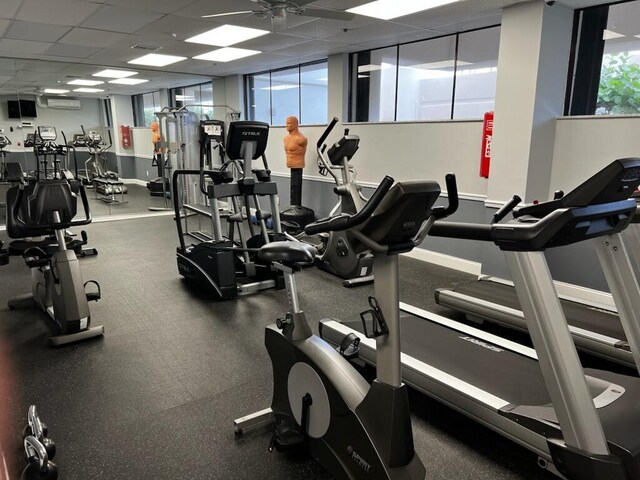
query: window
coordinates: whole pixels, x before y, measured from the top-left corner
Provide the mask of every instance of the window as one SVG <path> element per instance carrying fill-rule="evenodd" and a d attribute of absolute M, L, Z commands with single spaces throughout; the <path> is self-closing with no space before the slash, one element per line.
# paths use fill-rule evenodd
<path fill-rule="evenodd" d="M 161 107 L 160 104 L 160 99 L 159 92 L 150 92 L 152 93 L 141 94 L 132 96 L 134 123 L 136 127 L 150 127 L 152 122 L 156 121 L 155 112 L 159 111 Z"/>
<path fill-rule="evenodd" d="M 326 124 L 328 116 L 328 73 L 327 64 L 325 62 L 317 64 L 313 64 L 301 66 L 300 71 L 300 122 L 306 124 Z"/>
<path fill-rule="evenodd" d="M 201 116 L 206 116 L 211 119 L 214 113 L 213 85 L 211 81 L 206 83 L 182 87 L 171 89 L 170 94 L 171 104 L 177 108 L 184 106 L 191 112 L 196 113 Z"/>
<path fill-rule="evenodd" d="M 640 40 L 637 27 L 640 16 L 640 1 L 636 1 L 593 7 L 579 11 L 576 17 L 576 25 L 574 29 L 573 70 L 570 74 L 566 113 L 572 115 L 619 115 L 640 114 Z"/>
<path fill-rule="evenodd" d="M 355 121 L 369 122 L 386 121 L 393 121 L 395 117 L 397 54 L 397 47 L 392 47 L 354 54 L 352 61 L 354 61 L 352 84 L 356 83 L 356 95 L 354 96 L 356 116 Z"/>
<path fill-rule="evenodd" d="M 327 61 L 321 61 L 294 67 L 247 75 L 245 79 L 247 119 L 262 121 L 275 125 L 284 125 L 288 116 L 296 115 L 301 123 L 308 124 L 323 124 L 327 122 L 328 110 L 328 74 Z"/>
<path fill-rule="evenodd" d="M 495 104 L 499 43 L 500 45 L 500 28 L 491 28 L 466 33 L 459 35 L 454 105 L 454 111 L 453 118 L 459 119 L 482 118 L 485 112 L 493 111 Z"/>
<path fill-rule="evenodd" d="M 455 68 L 455 50 L 456 36 L 449 36 L 423 42 L 412 43 L 399 46 L 398 92 L 396 120 L 434 120 L 451 118 L 453 87 Z"/>
<path fill-rule="evenodd" d="M 247 94 L 247 110 L 249 114 L 246 118 L 257 121 L 262 121 L 267 123 L 271 123 L 271 101 L 270 78 L 270 72 L 252 75 L 247 76 L 246 86 Z"/>
<path fill-rule="evenodd" d="M 500 26 L 352 54 L 351 65 L 350 120 L 358 122 L 405 121 L 481 118 L 485 112 L 493 109 L 495 97 L 500 30 Z"/>

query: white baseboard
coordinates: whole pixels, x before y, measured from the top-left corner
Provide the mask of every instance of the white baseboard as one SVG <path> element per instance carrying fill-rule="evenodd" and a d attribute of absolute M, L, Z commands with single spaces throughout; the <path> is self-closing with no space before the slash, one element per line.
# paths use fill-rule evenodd
<path fill-rule="evenodd" d="M 411 252 L 403 254 L 408 257 L 433 264 L 480 276 L 481 270 L 481 264 L 477 262 L 472 261 L 420 248 L 414 248 Z"/>
<path fill-rule="evenodd" d="M 146 187 L 148 182 L 143 180 L 135 179 L 130 179 L 122 178 L 124 179 L 120 179 L 126 184 L 133 184 L 137 185 L 144 186 Z"/>

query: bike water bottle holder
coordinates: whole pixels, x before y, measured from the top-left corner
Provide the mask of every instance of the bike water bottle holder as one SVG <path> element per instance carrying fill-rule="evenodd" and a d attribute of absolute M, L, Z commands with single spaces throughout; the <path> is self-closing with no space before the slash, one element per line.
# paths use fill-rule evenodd
<path fill-rule="evenodd" d="M 386 322 L 375 297 L 369 296 L 368 298 L 370 309 L 363 312 L 360 315 L 362 322 L 365 336 L 370 339 L 385 335 L 389 332 Z M 367 322 L 371 322 L 372 329 L 367 328 Z"/>

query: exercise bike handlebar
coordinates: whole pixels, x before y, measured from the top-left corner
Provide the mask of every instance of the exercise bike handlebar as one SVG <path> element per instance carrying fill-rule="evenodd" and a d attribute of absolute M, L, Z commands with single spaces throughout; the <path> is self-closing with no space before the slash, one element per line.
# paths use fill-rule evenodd
<path fill-rule="evenodd" d="M 377 188 L 363 208 L 357 213 L 353 215 L 345 214 L 340 214 L 336 216 L 325 218 L 312 223 L 305 227 L 305 233 L 311 235 L 325 232 L 338 231 L 342 231 L 356 226 L 361 224 L 370 217 L 394 184 L 394 179 L 389 176 L 385 176 Z"/>
<path fill-rule="evenodd" d="M 340 120 L 336 117 L 333 117 L 333 118 L 319 139 L 317 143 L 317 147 L 319 150 L 322 146 L 322 145 L 333 129 L 338 122 Z"/>
<path fill-rule="evenodd" d="M 432 208 L 434 218 L 438 220 L 449 216 L 456 212 L 459 206 L 459 200 L 456 177 L 454 173 L 448 173 L 445 177 L 445 182 L 447 190 L 448 204 L 446 207 L 442 206 Z"/>
<path fill-rule="evenodd" d="M 72 228 L 73 227 L 89 225 L 92 221 L 92 217 L 90 212 L 89 201 L 84 186 L 78 185 L 85 217 L 81 220 L 66 222 L 62 222 L 55 224 L 51 224 L 39 225 L 27 222 L 23 220 L 20 214 L 20 206 L 21 206 L 24 194 L 24 187 L 19 188 L 18 193 L 13 208 L 13 215 L 17 224 L 30 230 L 43 231 Z"/>

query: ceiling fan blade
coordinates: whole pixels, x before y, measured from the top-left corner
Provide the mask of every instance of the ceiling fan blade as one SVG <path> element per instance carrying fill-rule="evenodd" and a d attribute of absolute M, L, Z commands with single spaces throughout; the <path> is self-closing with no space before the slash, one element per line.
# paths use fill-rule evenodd
<path fill-rule="evenodd" d="M 307 4 L 311 3 L 316 0 L 292 0 L 292 4 L 293 3 L 298 6 L 301 7 Z"/>
<path fill-rule="evenodd" d="M 334 20 L 347 21 L 353 20 L 355 14 L 350 12 L 338 11 L 324 9 L 308 8 L 304 8 L 304 10 L 300 15 Z"/>
<path fill-rule="evenodd" d="M 201 18 L 211 18 L 225 16 L 236 15 L 243 14 L 258 13 L 251 10 L 246 10 L 244 11 L 239 11 L 223 13 L 214 14 L 206 15 L 201 16 Z"/>

